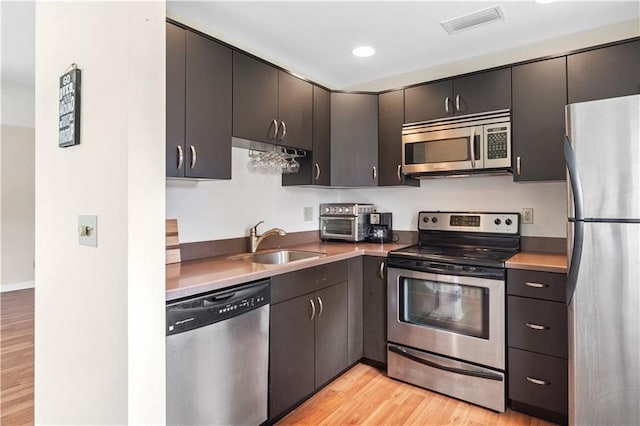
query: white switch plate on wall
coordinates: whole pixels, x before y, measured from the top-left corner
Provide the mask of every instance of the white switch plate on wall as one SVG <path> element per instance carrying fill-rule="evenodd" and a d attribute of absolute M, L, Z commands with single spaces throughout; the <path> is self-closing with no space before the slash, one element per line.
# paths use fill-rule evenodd
<path fill-rule="evenodd" d="M 78 231 L 79 244 L 87 246 L 97 247 L 97 215 L 78 215 L 78 226 L 77 233 Z"/>
<path fill-rule="evenodd" d="M 305 207 L 303 208 L 304 214 L 304 221 L 312 221 L 313 219 L 313 208 L 311 207 Z"/>

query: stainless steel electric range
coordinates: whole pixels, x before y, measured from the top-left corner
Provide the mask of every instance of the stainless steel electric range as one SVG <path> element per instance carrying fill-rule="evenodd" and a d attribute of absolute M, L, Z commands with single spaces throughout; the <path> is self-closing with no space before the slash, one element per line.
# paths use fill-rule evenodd
<path fill-rule="evenodd" d="M 518 213 L 423 212 L 418 215 L 419 244 L 388 253 L 388 376 L 501 412 L 505 411 L 505 261 L 520 250 L 520 219 Z"/>

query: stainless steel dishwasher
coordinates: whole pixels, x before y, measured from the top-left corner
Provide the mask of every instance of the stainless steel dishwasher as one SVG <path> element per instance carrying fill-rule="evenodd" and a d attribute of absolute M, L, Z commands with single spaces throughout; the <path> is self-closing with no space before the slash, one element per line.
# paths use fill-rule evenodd
<path fill-rule="evenodd" d="M 267 420 L 270 282 L 266 280 L 228 290 L 200 295 L 196 297 L 167 304 L 166 310 L 167 418 L 167 423 L 173 425 L 257 425 Z"/>

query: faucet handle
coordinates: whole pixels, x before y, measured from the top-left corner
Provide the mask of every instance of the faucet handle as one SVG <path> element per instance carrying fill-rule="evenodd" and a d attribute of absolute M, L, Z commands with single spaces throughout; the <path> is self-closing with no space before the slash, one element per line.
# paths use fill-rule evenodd
<path fill-rule="evenodd" d="M 264 221 L 259 221 L 256 225 L 251 228 L 251 234 L 253 235 L 257 235 L 257 229 L 260 224 L 264 223 Z"/>

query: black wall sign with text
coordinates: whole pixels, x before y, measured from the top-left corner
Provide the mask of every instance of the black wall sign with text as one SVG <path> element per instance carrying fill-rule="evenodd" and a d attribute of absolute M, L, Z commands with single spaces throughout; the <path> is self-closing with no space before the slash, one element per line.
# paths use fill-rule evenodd
<path fill-rule="evenodd" d="M 71 71 L 67 72 L 60 77 L 59 88 L 59 147 L 67 147 L 80 144 L 80 127 L 81 71 L 73 63 Z"/>

